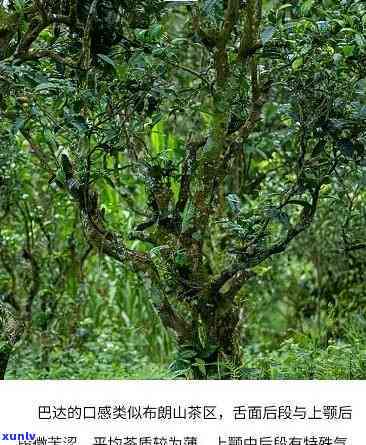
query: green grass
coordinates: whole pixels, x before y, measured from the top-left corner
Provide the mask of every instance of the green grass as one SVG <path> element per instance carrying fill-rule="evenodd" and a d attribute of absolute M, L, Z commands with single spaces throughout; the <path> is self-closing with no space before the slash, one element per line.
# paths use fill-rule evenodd
<path fill-rule="evenodd" d="M 278 349 L 270 351 L 260 351 L 260 345 L 250 345 L 244 351 L 244 369 L 240 370 L 232 369 L 232 378 L 257 379 L 366 379 L 366 341 L 357 340 L 353 343 L 337 342 L 331 342 L 325 347 L 318 347 L 308 338 L 303 338 L 301 343 L 296 343 L 293 339 L 285 340 Z M 30 347 L 26 352 L 23 348 L 18 348 L 12 358 L 6 377 L 8 379 L 174 379 L 174 374 L 169 369 L 169 362 L 163 363 L 154 363 L 149 357 L 139 356 L 130 351 L 117 356 L 107 349 L 90 348 L 86 347 L 82 349 L 54 350 L 49 354 L 48 369 L 42 368 L 40 358 Z"/>

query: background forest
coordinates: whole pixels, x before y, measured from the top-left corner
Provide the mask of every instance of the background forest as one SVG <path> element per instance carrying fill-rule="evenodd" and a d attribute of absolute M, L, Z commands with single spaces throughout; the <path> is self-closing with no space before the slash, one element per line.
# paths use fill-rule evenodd
<path fill-rule="evenodd" d="M 0 2 L 0 377 L 9 379 L 48 378 L 103 378 L 366 379 L 366 232 L 365 228 L 366 208 L 366 2 L 361 0 L 200 0 L 193 5 L 179 5 L 175 2 L 114 0 L 17 0 Z"/>

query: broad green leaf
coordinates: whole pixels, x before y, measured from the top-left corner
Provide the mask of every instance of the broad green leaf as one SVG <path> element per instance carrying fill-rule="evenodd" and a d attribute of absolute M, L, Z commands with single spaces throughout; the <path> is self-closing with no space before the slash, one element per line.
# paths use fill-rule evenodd
<path fill-rule="evenodd" d="M 45 90 L 56 89 L 60 89 L 60 85 L 54 83 L 48 82 L 44 82 L 46 83 L 42 83 L 36 86 L 34 89 L 35 92 L 39 92 Z"/>
<path fill-rule="evenodd" d="M 347 45 L 342 48 L 342 50 L 343 54 L 347 57 L 349 57 L 353 55 L 354 54 L 355 46 L 356 45 Z"/>
<path fill-rule="evenodd" d="M 104 54 L 97 54 L 98 57 L 102 60 L 108 64 L 112 66 L 116 69 L 116 65 L 114 61 L 108 56 Z"/>
<path fill-rule="evenodd" d="M 292 63 L 292 68 L 295 70 L 297 70 L 302 66 L 304 62 L 303 57 L 299 57 L 295 59 Z"/>

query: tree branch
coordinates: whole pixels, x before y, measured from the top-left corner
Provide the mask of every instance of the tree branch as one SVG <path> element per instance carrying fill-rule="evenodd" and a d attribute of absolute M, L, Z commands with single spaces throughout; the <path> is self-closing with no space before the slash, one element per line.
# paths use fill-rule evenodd
<path fill-rule="evenodd" d="M 130 263 L 139 269 L 144 269 L 151 264 L 150 258 L 147 254 L 138 252 L 127 248 L 120 237 L 106 229 L 103 219 L 103 215 L 98 206 L 98 196 L 97 192 L 90 190 L 88 184 L 81 184 L 74 176 L 72 164 L 66 155 L 62 153 L 62 167 L 64 171 L 66 179 L 66 187 L 70 194 L 78 203 L 80 209 L 84 231 L 89 242 L 101 252 L 109 256 L 122 263 Z"/>
<path fill-rule="evenodd" d="M 225 14 L 223 26 L 218 39 L 222 45 L 226 45 L 226 44 L 230 38 L 232 32 L 234 27 L 238 20 L 239 14 L 240 4 L 240 0 L 228 0 L 228 5 L 226 9 Z"/>
<path fill-rule="evenodd" d="M 187 147 L 188 148 L 186 156 L 182 166 L 182 171 L 180 185 L 179 195 L 175 211 L 179 216 L 181 212 L 183 212 L 189 198 L 190 187 L 190 183 L 192 178 L 192 170 L 195 163 L 196 159 L 197 152 L 200 147 L 204 146 L 206 142 L 206 137 L 199 140 L 192 142 L 188 142 Z"/>

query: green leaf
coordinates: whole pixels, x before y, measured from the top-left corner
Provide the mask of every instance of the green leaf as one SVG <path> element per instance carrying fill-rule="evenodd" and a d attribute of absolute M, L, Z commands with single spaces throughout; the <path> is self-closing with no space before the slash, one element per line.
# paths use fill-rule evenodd
<path fill-rule="evenodd" d="M 285 4 L 279 7 L 277 11 L 278 12 L 280 12 L 282 10 L 293 7 L 293 5 L 289 3 Z"/>
<path fill-rule="evenodd" d="M 108 185 L 112 188 L 114 189 L 116 188 L 115 185 L 112 180 L 108 175 L 109 174 L 104 174 L 100 176 L 102 177 L 100 178 L 103 178 L 107 185 Z"/>
<path fill-rule="evenodd" d="M 153 116 L 151 124 L 152 128 L 153 127 L 161 121 L 164 116 L 162 113 L 157 113 Z"/>
<path fill-rule="evenodd" d="M 152 54 L 157 57 L 162 57 L 167 56 L 167 49 L 165 48 L 160 47 L 156 47 L 152 50 Z"/>
<path fill-rule="evenodd" d="M 364 48 L 366 45 L 366 40 L 364 36 L 360 34 L 357 34 L 355 38 L 357 44 L 360 48 Z"/>
<path fill-rule="evenodd" d="M 179 251 L 177 252 L 176 252 L 174 260 L 176 265 L 179 266 L 185 266 L 189 264 L 188 258 L 186 254 L 184 252 L 180 251 Z"/>
<path fill-rule="evenodd" d="M 297 58 L 292 62 L 292 66 L 293 70 L 297 70 L 302 66 L 304 62 L 303 57 L 299 57 Z"/>
<path fill-rule="evenodd" d="M 189 40 L 185 38 L 183 38 L 179 37 L 181 38 L 176 38 L 171 41 L 172 45 L 176 46 L 181 44 L 185 44 L 189 43 Z"/>
<path fill-rule="evenodd" d="M 342 48 L 342 50 L 343 54 L 347 57 L 349 57 L 353 55 L 355 48 L 355 46 L 353 45 L 347 45 Z"/>
<path fill-rule="evenodd" d="M 162 25 L 161 25 L 157 23 L 149 30 L 149 34 L 151 38 L 155 40 L 161 37 L 163 33 L 163 29 Z"/>
<path fill-rule="evenodd" d="M 98 57 L 102 60 L 116 69 L 116 65 L 114 61 L 108 56 L 104 54 L 97 54 Z"/>
<path fill-rule="evenodd" d="M 39 92 L 45 90 L 55 89 L 59 89 L 60 87 L 60 86 L 54 83 L 48 82 L 44 82 L 46 83 L 42 83 L 36 86 L 34 89 L 35 92 Z"/>
<path fill-rule="evenodd" d="M 305 0 L 301 6 L 301 10 L 303 14 L 308 14 L 313 6 L 314 6 L 315 0 Z"/>
<path fill-rule="evenodd" d="M 200 371 L 202 375 L 206 376 L 206 370 L 205 363 L 202 359 L 198 358 L 196 358 L 195 363 Z"/>

